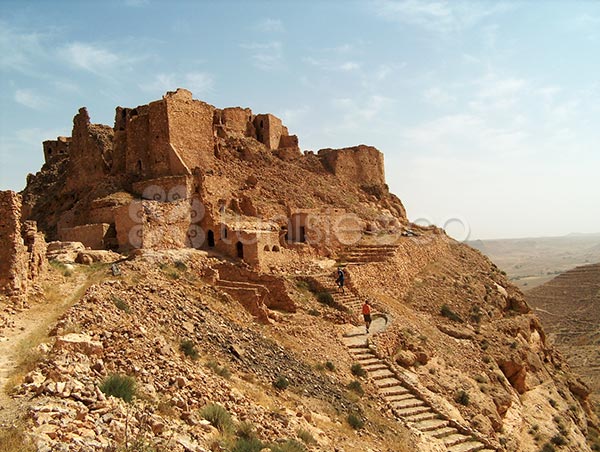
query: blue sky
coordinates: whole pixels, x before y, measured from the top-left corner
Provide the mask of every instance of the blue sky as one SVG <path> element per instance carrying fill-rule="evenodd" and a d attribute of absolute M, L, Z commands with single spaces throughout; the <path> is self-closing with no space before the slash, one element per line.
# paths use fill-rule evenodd
<path fill-rule="evenodd" d="M 432 0 L 263 2 L 129 0 L 101 2 L 0 0 L 0 189 L 23 189 L 27 173 L 38 171 L 43 161 L 41 141 L 70 133 L 73 116 L 81 106 L 87 106 L 93 122 L 114 124 L 114 107 L 143 105 L 180 86 L 190 89 L 195 96 L 220 108 L 239 105 L 279 116 L 300 139 L 302 150 L 349 146 L 361 143 L 374 145 L 385 154 L 388 185 L 404 202 L 410 218 L 444 224 L 458 238 L 465 238 L 467 224 L 471 239 L 537 236 L 600 231 L 600 1 L 569 1 L 477 2 Z"/>

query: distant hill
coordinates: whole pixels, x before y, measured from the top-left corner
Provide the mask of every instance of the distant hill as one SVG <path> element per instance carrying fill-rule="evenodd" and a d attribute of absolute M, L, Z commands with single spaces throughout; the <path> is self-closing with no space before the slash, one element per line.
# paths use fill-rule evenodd
<path fill-rule="evenodd" d="M 500 268 L 505 271 L 511 280 L 523 290 L 527 290 L 547 282 L 555 276 L 561 273 L 578 266 L 600 262 L 600 233 L 587 234 L 574 233 L 561 237 L 550 237 L 490 240 L 475 240 L 467 243 L 485 254 Z"/>
<path fill-rule="evenodd" d="M 527 301 L 536 310 L 550 339 L 554 341 L 559 350 L 566 356 L 569 363 L 574 370 L 583 376 L 594 392 L 596 403 L 600 404 L 600 264 L 593 264 L 574 268 L 556 277 L 550 281 L 525 293 Z"/>

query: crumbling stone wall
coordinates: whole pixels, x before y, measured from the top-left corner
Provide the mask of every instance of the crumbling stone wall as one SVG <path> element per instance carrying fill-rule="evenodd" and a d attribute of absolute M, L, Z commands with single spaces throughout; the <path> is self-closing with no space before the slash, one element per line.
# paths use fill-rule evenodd
<path fill-rule="evenodd" d="M 109 236 L 110 224 L 104 223 L 100 223 L 96 224 L 89 224 L 61 229 L 59 231 L 59 237 L 60 241 L 69 242 L 80 242 L 86 247 L 97 250 L 106 249 Z"/>
<path fill-rule="evenodd" d="M 249 137 L 256 138 L 256 131 L 253 122 L 253 115 L 251 109 L 248 108 L 232 107 L 215 111 L 215 123 L 221 125 L 226 131 L 227 135 L 239 137 Z"/>
<path fill-rule="evenodd" d="M 21 221 L 21 196 L 11 191 L 0 191 L 0 293 L 12 297 L 25 296 L 33 280 L 38 277 L 45 267 L 45 256 L 46 246 L 42 234 L 38 232 L 35 222 L 27 222 L 22 226 Z"/>
<path fill-rule="evenodd" d="M 70 137 L 59 136 L 56 140 L 48 140 L 43 142 L 43 149 L 45 161 L 47 163 L 53 163 L 60 160 L 68 157 L 71 140 Z"/>
<path fill-rule="evenodd" d="M 352 181 L 360 186 L 369 187 L 385 185 L 384 161 L 383 154 L 373 146 L 360 145 L 358 146 L 339 149 L 325 149 L 319 150 L 318 155 L 326 169 L 338 177 Z"/>
<path fill-rule="evenodd" d="M 78 114 L 74 117 L 72 137 L 69 149 L 69 155 L 66 187 L 68 191 L 84 190 L 94 185 L 94 182 L 100 180 L 110 173 L 112 163 L 113 145 L 113 129 L 109 126 L 98 124 L 91 124 L 86 108 L 81 108 Z"/>

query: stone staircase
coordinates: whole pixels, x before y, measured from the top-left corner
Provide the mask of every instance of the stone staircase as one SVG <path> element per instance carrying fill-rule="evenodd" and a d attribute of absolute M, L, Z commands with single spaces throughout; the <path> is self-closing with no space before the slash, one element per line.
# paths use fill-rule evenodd
<path fill-rule="evenodd" d="M 346 287 L 344 293 L 340 291 L 333 277 L 329 275 L 317 275 L 313 277 L 319 284 L 325 290 L 331 294 L 335 302 L 346 307 L 350 312 L 355 313 L 361 312 L 360 311 L 363 301 L 359 298 L 357 294 L 350 290 L 350 288 Z"/>
<path fill-rule="evenodd" d="M 381 245 L 375 245 L 359 244 L 349 247 L 347 247 L 340 252 L 339 260 L 351 264 L 363 264 L 377 262 L 385 262 L 393 256 L 398 246 L 389 244 Z"/>
<path fill-rule="evenodd" d="M 412 388 L 408 384 L 403 382 L 384 360 L 380 359 L 369 347 L 365 341 L 356 342 L 355 335 L 352 337 L 344 337 L 345 342 L 352 356 L 367 372 L 369 377 L 378 389 L 379 396 L 383 398 L 390 407 L 397 419 L 434 440 L 441 442 L 448 452 L 497 452 L 497 450 L 484 442 L 483 438 L 477 437 L 444 416 L 433 407 Z"/>

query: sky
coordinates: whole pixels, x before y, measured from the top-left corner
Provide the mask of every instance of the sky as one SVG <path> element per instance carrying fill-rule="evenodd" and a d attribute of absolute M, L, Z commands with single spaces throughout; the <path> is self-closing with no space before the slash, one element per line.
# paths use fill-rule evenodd
<path fill-rule="evenodd" d="M 196 97 L 220 108 L 237 105 L 281 117 L 292 134 L 298 134 L 302 150 L 344 147 L 363 143 L 375 146 L 385 154 L 387 183 L 403 202 L 412 221 L 441 225 L 458 240 L 530 237 L 600 232 L 600 1 L 460 1 L 427 0 L 321 1 L 168 1 L 164 0 L 62 1 L 0 0 L 0 189 L 23 190 L 27 174 L 37 172 L 43 163 L 42 141 L 71 134 L 72 118 L 81 106 L 87 106 L 92 122 L 113 125 L 115 106 L 135 107 L 160 98 L 166 92 L 184 86 Z"/>

